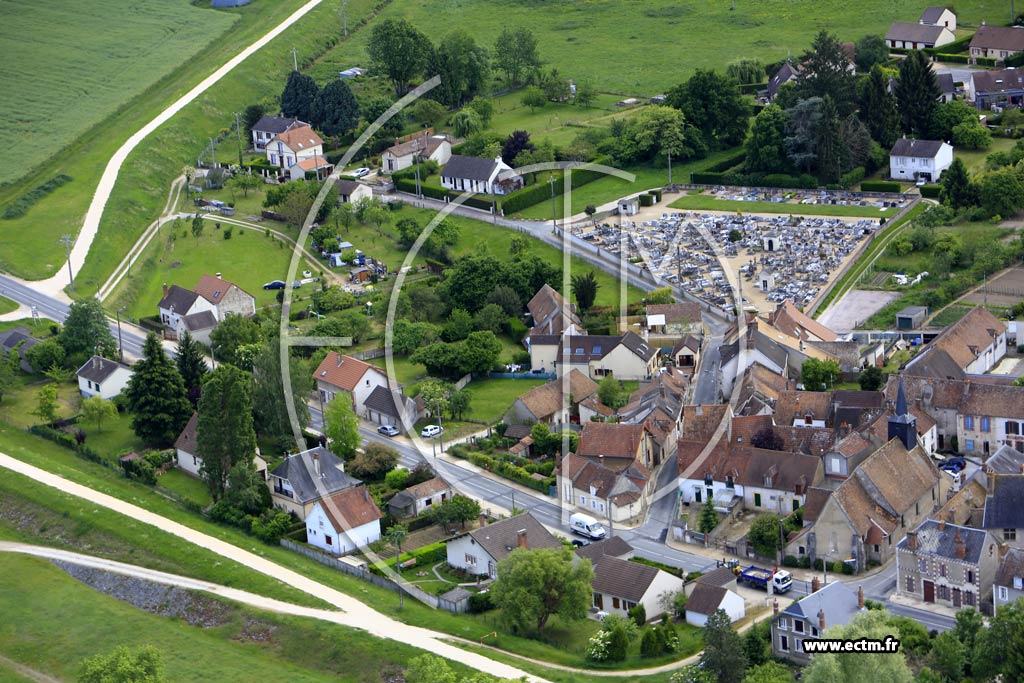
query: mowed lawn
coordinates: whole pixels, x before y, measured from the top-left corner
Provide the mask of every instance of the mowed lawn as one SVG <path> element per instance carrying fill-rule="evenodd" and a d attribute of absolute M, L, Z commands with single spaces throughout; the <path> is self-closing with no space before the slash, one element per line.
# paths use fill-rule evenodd
<path fill-rule="evenodd" d="M 310 620 L 274 616 L 225 603 L 221 618 L 227 622 L 212 628 L 193 626 L 180 619 L 154 615 L 108 596 L 76 580 L 46 560 L 5 553 L 0 556 L 0 571 L 6 579 L 0 583 L 0 606 L 5 616 L 0 632 L 0 652 L 9 659 L 68 682 L 76 679 L 83 659 L 124 646 L 154 645 L 162 654 L 167 680 L 178 682 L 281 680 L 309 682 L 336 681 L 341 674 L 349 681 L 379 682 L 383 666 L 398 665 L 419 652 L 404 644 L 380 640 L 357 630 Z M 273 634 L 262 638 L 251 635 L 262 632 Z"/>
<path fill-rule="evenodd" d="M 850 217 L 870 217 L 875 218 L 893 214 L 893 210 L 885 211 L 871 206 L 844 206 L 780 203 L 757 201 L 721 200 L 709 195 L 699 194 L 695 195 L 686 195 L 670 203 L 671 208 L 692 210 L 735 211 L 747 214 L 758 213 Z"/>
<path fill-rule="evenodd" d="M 0 133 L 14 162 L 0 166 L 0 182 L 10 181 L 50 157 L 122 105 L 202 50 L 206 45 L 229 29 L 237 20 L 237 16 L 200 7 L 185 0 L 136 0 L 127 4 L 121 0 L 48 0 L 44 2 L 18 2 L 7 0 L 0 2 L 0 51 L 5 57 L 0 82 L 8 96 L 0 99 Z"/>
<path fill-rule="evenodd" d="M 614 116 L 637 112 L 637 107 L 623 109 L 614 104 L 623 97 L 600 93 L 592 105 L 584 108 L 571 104 L 548 103 L 544 107 L 532 109 L 521 103 L 522 92 L 514 92 L 493 99 L 494 114 L 489 126 L 492 132 L 506 136 L 517 130 L 525 130 L 529 132 L 534 143 L 547 141 L 557 146 L 569 145 L 580 132 L 581 126 L 602 124 L 607 125 Z"/>
<path fill-rule="evenodd" d="M 485 421 L 491 423 L 499 420 L 511 406 L 515 399 L 524 394 L 534 387 L 544 384 L 546 380 L 520 379 L 479 379 L 471 382 L 465 388 L 471 395 L 470 409 L 464 417 L 469 419 Z"/>
<path fill-rule="evenodd" d="M 19 304 L 7 298 L 0 296 L 0 314 L 5 314 L 17 310 Z"/>

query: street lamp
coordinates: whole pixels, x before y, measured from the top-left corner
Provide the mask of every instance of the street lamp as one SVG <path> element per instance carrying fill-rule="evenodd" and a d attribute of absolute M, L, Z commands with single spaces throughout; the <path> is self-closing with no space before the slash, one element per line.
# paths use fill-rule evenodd
<path fill-rule="evenodd" d="M 672 176 L 672 154 L 670 150 L 667 151 L 668 167 L 668 180 L 670 187 L 673 183 Z"/>
<path fill-rule="evenodd" d="M 549 177 L 549 184 L 551 193 L 552 209 L 552 214 L 553 234 L 557 234 L 557 219 L 555 199 L 554 182 L 554 178 L 552 173 Z"/>
<path fill-rule="evenodd" d="M 119 362 L 123 363 L 123 344 L 121 324 L 120 313 L 127 307 L 122 306 L 117 309 L 116 314 L 117 319 L 118 335 Z"/>
<path fill-rule="evenodd" d="M 420 138 L 417 137 L 414 141 L 414 157 L 413 159 L 415 167 L 416 185 L 416 195 L 418 199 L 422 199 L 419 165 L 420 161 Z"/>

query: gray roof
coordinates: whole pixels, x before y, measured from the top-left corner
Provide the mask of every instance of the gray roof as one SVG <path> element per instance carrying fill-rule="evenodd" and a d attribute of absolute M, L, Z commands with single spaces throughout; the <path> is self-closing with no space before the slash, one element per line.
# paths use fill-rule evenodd
<path fill-rule="evenodd" d="M 627 331 L 622 337 L 620 343 L 639 357 L 646 361 L 650 360 L 658 353 L 657 349 L 650 346 L 638 335 L 631 331 Z"/>
<path fill-rule="evenodd" d="M 460 178 L 481 181 L 488 181 L 496 166 L 495 160 L 457 155 L 453 155 L 441 172 L 442 177 Z"/>
<path fill-rule="evenodd" d="M 216 318 L 211 311 L 203 311 L 198 313 L 192 314 L 184 317 L 184 323 L 186 328 L 190 331 L 204 330 L 213 328 L 217 326 L 217 322 Z"/>
<path fill-rule="evenodd" d="M 934 45 L 946 29 L 944 26 L 914 23 L 907 23 L 897 22 L 892 24 L 885 37 L 886 40 L 895 41 L 902 41 L 918 43 L 923 43 L 927 45 Z"/>
<path fill-rule="evenodd" d="M 168 310 L 172 309 L 176 312 L 183 313 L 189 310 L 199 295 L 195 292 L 181 287 L 177 285 L 172 285 L 165 296 L 161 300 L 158 305 L 158 308 Z"/>
<path fill-rule="evenodd" d="M 907 306 L 896 314 L 897 317 L 912 317 L 923 313 L 927 315 L 928 308 L 924 306 Z"/>
<path fill-rule="evenodd" d="M 944 143 L 942 141 L 926 140 L 918 140 L 906 138 L 900 138 L 894 145 L 890 153 L 893 156 L 900 156 L 931 159 L 936 156 Z"/>
<path fill-rule="evenodd" d="M 1003 445 L 991 455 L 985 463 L 985 469 L 991 468 L 996 474 L 1009 474 L 1016 475 L 1024 473 L 1024 454 L 1009 445 Z"/>
<path fill-rule="evenodd" d="M 575 335 L 563 337 L 563 342 L 559 347 L 558 359 L 561 361 L 563 352 L 562 347 L 568 346 L 568 354 L 569 362 L 585 362 L 593 360 L 599 360 L 609 353 L 613 348 L 619 344 L 622 338 L 617 336 L 599 335 Z M 537 338 L 533 338 L 533 343 L 538 343 Z M 542 337 L 546 339 L 547 335 Z"/>
<path fill-rule="evenodd" d="M 1024 528 L 1024 476 L 1016 475 L 1002 475 L 995 477 L 993 491 L 988 491 L 985 507 L 982 528 L 987 529 Z"/>
<path fill-rule="evenodd" d="M 734 584 L 738 580 L 731 568 L 723 566 L 702 575 L 696 579 L 698 584 L 705 584 L 720 587 L 728 587 Z"/>
<path fill-rule="evenodd" d="M 396 405 L 396 397 L 385 387 L 377 385 L 365 400 L 364 403 L 365 407 L 386 415 L 398 418 L 401 418 L 401 412 Z"/>
<path fill-rule="evenodd" d="M 710 615 L 719 609 L 722 601 L 728 592 L 726 588 L 708 583 L 697 583 L 687 600 L 686 605 L 686 611 L 706 615 Z"/>
<path fill-rule="evenodd" d="M 948 73 L 938 74 L 937 73 L 936 78 L 941 93 L 946 94 L 950 94 L 955 92 L 955 82 L 952 74 Z"/>
<path fill-rule="evenodd" d="M 360 187 L 360 183 L 356 181 L 345 179 L 337 179 L 335 183 L 341 196 L 349 196 Z"/>
<path fill-rule="evenodd" d="M 655 578 L 660 570 L 653 567 L 635 562 L 620 559 L 609 555 L 605 555 L 594 561 L 594 579 L 592 583 L 593 591 L 606 594 L 624 599 L 630 602 L 639 603 Z"/>
<path fill-rule="evenodd" d="M 108 378 L 120 367 L 130 371 L 130 367 L 121 365 L 116 361 L 104 358 L 100 356 L 93 356 L 75 373 L 78 377 L 86 379 L 96 383 L 101 383 Z"/>
<path fill-rule="evenodd" d="M 454 603 L 458 603 L 469 599 L 474 593 L 460 587 L 457 587 L 439 596 L 441 600 L 443 600 Z"/>
<path fill-rule="evenodd" d="M 971 73 L 972 82 L 976 94 L 985 93 L 996 93 L 1011 90 L 1019 90 L 1024 87 L 1024 70 L 1014 69 L 1006 69 L 995 71 L 979 71 Z M 1020 37 L 1024 38 L 1024 30 L 1018 30 L 1013 33 Z M 1023 46 L 1014 49 L 1024 49 Z"/>
<path fill-rule="evenodd" d="M 845 584 L 838 581 L 834 581 L 818 591 L 799 600 L 781 612 L 781 614 L 797 618 L 803 618 L 817 622 L 819 610 L 824 612 L 826 628 L 839 625 L 846 625 L 859 611 L 857 594 Z"/>
<path fill-rule="evenodd" d="M 905 366 L 905 374 L 912 377 L 929 377 L 937 379 L 944 379 L 961 380 L 965 378 L 965 373 L 961 367 L 945 349 L 930 347 L 909 361 Z"/>
<path fill-rule="evenodd" d="M 781 86 L 796 76 L 797 71 L 789 62 L 785 62 L 772 78 L 769 81 L 767 89 L 770 98 L 774 98 Z"/>
<path fill-rule="evenodd" d="M 937 6 L 926 7 L 919 20 L 920 22 L 926 24 L 936 24 L 941 18 L 942 14 L 946 11 L 947 7 Z"/>
<path fill-rule="evenodd" d="M 17 326 L 0 334 L 0 348 L 6 351 L 13 349 L 24 341 L 33 339 L 29 329 L 23 326 Z"/>
<path fill-rule="evenodd" d="M 1009 548 L 1006 554 L 1000 562 L 993 585 L 1011 587 L 1014 585 L 1014 578 L 1019 577 L 1024 578 L 1024 550 L 1015 548 Z"/>
<path fill-rule="evenodd" d="M 559 548 L 563 547 L 561 542 L 557 539 L 529 513 L 524 513 L 468 532 L 470 536 L 496 561 L 501 560 L 518 547 L 518 534 L 520 530 L 525 530 L 527 534 L 527 545 L 528 549 L 551 548 Z"/>
<path fill-rule="evenodd" d="M 976 31 L 970 42 L 970 48 L 987 48 L 1014 52 L 1024 50 L 1024 28 L 1013 26 L 1009 27 L 990 24 L 983 24 Z"/>
<path fill-rule="evenodd" d="M 630 553 L 634 550 L 630 544 L 617 535 L 576 549 L 576 554 L 595 562 L 606 555 L 619 558 Z"/>
<path fill-rule="evenodd" d="M 361 484 L 362 482 L 342 472 L 343 461 L 325 448 L 317 447 L 289 456 L 272 471 L 271 475 L 287 480 L 292 488 L 296 502 L 304 504 L 345 489 Z M 314 455 L 318 456 L 321 476 L 317 480 L 315 473 Z"/>
<path fill-rule="evenodd" d="M 257 131 L 270 133 L 276 135 L 286 131 L 291 128 L 297 125 L 302 125 L 304 123 L 295 118 L 265 115 L 257 123 L 252 126 L 252 130 Z"/>
<path fill-rule="evenodd" d="M 988 534 L 983 530 L 960 526 L 931 519 L 927 519 L 916 528 L 917 536 L 917 547 L 916 552 L 928 554 L 951 559 L 959 559 L 956 555 L 957 536 L 963 542 L 965 549 L 964 561 L 969 563 L 976 564 L 980 561 Z M 912 550 L 908 545 L 908 538 L 904 537 L 896 547 L 901 550 Z"/>

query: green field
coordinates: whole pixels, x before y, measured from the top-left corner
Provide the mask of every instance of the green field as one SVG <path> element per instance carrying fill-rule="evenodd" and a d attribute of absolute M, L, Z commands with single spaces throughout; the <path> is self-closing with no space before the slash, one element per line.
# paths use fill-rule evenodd
<path fill-rule="evenodd" d="M 637 107 L 625 109 L 614 106 L 622 97 L 599 93 L 591 107 L 584 108 L 570 104 L 550 103 L 541 108 L 533 110 L 521 103 L 522 93 L 514 92 L 493 99 L 494 114 L 489 126 L 489 131 L 506 136 L 517 130 L 525 130 L 530 133 L 532 143 L 547 141 L 557 146 L 567 146 L 580 132 L 581 127 L 589 125 L 607 125 L 615 118 L 630 115 L 637 111 Z"/>
<path fill-rule="evenodd" d="M 514 379 L 482 379 L 473 381 L 464 388 L 471 394 L 471 400 L 470 409 L 465 417 L 490 423 L 497 422 L 511 406 L 515 399 L 528 392 L 531 388 L 545 384 L 546 380 Z"/>
<path fill-rule="evenodd" d="M 380 681 L 382 669 L 399 666 L 422 652 L 401 643 L 379 639 L 350 628 L 314 620 L 274 615 L 203 597 L 200 604 L 207 617 L 215 613 L 217 625 L 207 628 L 190 625 L 185 620 L 152 614 L 104 594 L 76 580 L 46 560 L 6 553 L 0 556 L 0 571 L 6 578 L 0 585 L 0 606 L 5 616 L 0 632 L 0 652 L 9 659 L 67 681 L 75 680 L 83 659 L 124 645 L 134 647 L 150 644 L 160 649 L 169 682 L 281 680 L 310 682 L 345 680 L 369 683 Z"/>
<path fill-rule="evenodd" d="M 0 102 L 0 134 L 7 142 L 9 157 L 19 162 L 0 166 L 0 183 L 12 181 L 55 154 L 120 107 L 187 61 L 237 22 L 236 15 L 199 7 L 185 0 L 138 0 L 127 5 L 123 0 L 50 0 L 46 2 L 20 2 L 4 0 L 0 3 L 0 53 L 6 55 L 0 81 L 9 95 Z"/>
<path fill-rule="evenodd" d="M 895 214 L 892 210 L 885 211 L 874 207 L 788 204 L 758 201 L 723 200 L 707 195 L 685 195 L 668 205 L 672 208 L 694 210 L 735 211 L 747 214 L 763 213 L 778 214 L 849 217 L 870 217 L 875 218 Z"/>

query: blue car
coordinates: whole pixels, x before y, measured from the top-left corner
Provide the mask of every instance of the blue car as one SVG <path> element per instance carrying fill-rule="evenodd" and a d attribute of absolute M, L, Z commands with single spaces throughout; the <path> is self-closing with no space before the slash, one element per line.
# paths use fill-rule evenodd
<path fill-rule="evenodd" d="M 285 289 L 286 285 L 284 281 L 279 280 L 275 280 L 267 283 L 263 285 L 263 290 L 274 290 Z"/>
<path fill-rule="evenodd" d="M 950 472 L 955 474 L 963 471 L 966 467 L 966 461 L 964 458 L 956 457 L 950 457 L 939 464 L 939 469 Z"/>

